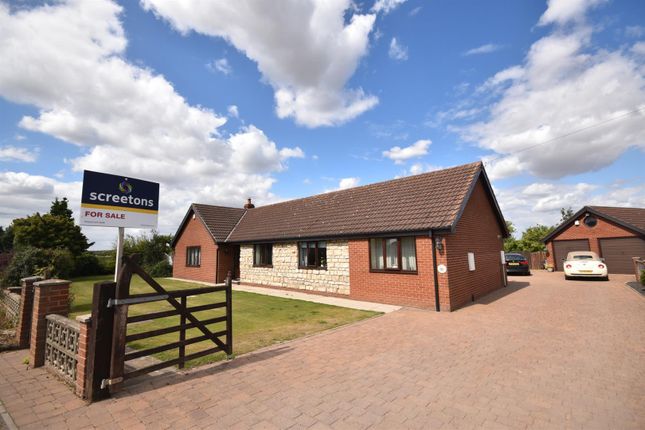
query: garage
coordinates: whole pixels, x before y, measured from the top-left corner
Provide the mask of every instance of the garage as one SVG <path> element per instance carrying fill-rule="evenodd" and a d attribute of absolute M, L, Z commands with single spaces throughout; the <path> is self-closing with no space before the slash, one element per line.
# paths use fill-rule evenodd
<path fill-rule="evenodd" d="M 557 240 L 553 242 L 554 248 L 554 257 L 556 265 L 556 270 L 560 271 L 563 270 L 562 263 L 565 258 L 569 252 L 578 251 L 590 251 L 589 241 L 586 239 L 582 239 L 580 240 Z"/>
<path fill-rule="evenodd" d="M 616 238 L 600 239 L 601 256 L 604 258 L 610 273 L 623 274 L 629 274 L 634 273 L 634 269 L 632 257 L 639 256 L 645 256 L 645 240 L 634 237 L 632 238 Z"/>
<path fill-rule="evenodd" d="M 562 260 L 570 251 L 591 251 L 596 253 L 605 260 L 610 274 L 633 274 L 634 270 L 632 257 L 638 257 L 645 258 L 645 208 L 596 206 L 585 206 L 577 212 L 557 226 L 543 239 L 547 249 L 547 265 L 559 271 L 563 270 Z"/>

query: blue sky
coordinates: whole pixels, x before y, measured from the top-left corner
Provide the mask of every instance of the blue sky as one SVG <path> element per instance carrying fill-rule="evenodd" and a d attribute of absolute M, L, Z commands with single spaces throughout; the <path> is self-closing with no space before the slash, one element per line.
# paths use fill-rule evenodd
<path fill-rule="evenodd" d="M 161 182 L 160 231 L 173 232 L 191 201 L 240 206 L 248 195 L 261 204 L 484 160 L 505 216 L 522 229 L 536 223 L 554 224 L 559 218 L 559 208 L 596 204 L 645 207 L 645 126 L 645 4 L 641 1 L 564 0 L 508 2 L 381 0 L 374 2 L 285 1 L 281 3 L 254 1 L 197 3 L 164 0 L 68 2 L 0 2 L 0 105 L 0 226 L 16 217 L 47 209 L 54 196 L 68 197 L 77 213 L 82 170 L 86 168 Z M 96 248 L 110 247 L 115 233 L 110 228 L 84 228 Z"/>

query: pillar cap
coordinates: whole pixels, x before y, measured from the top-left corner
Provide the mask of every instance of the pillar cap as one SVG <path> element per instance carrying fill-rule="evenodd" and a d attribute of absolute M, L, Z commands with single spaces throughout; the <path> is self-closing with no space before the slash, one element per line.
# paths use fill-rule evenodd
<path fill-rule="evenodd" d="M 91 322 L 91 314 L 83 314 L 85 315 L 80 315 L 76 317 L 76 320 L 77 322 L 87 324 Z"/>
<path fill-rule="evenodd" d="M 43 280 L 43 277 L 39 276 L 31 276 L 29 277 L 21 278 L 21 282 L 35 282 Z"/>
<path fill-rule="evenodd" d="M 59 279 L 46 279 L 48 280 L 44 280 L 37 282 L 34 283 L 34 286 L 37 287 L 53 286 L 71 284 L 71 281 L 67 280 Z"/>

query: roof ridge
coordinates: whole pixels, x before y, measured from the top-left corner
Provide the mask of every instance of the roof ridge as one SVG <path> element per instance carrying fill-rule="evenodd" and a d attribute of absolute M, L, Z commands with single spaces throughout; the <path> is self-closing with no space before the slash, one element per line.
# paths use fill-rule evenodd
<path fill-rule="evenodd" d="M 373 187 L 381 185 L 385 183 L 403 182 L 407 180 L 417 179 L 420 177 L 424 177 L 439 173 L 457 169 L 466 169 L 467 167 L 484 166 L 481 161 L 474 162 L 445 168 L 428 172 L 396 178 L 380 181 L 368 184 L 361 185 L 341 190 L 337 190 L 320 193 L 309 196 L 296 198 L 259 206 L 255 209 L 261 209 L 282 204 L 289 202 L 293 202 L 311 199 L 325 195 L 332 195 L 341 193 L 345 193 L 352 190 L 363 189 L 369 187 Z"/>
<path fill-rule="evenodd" d="M 247 209 L 229 206 L 215 205 L 204 203 L 197 203 L 193 202 L 192 204 L 191 202 L 191 206 L 197 206 L 195 205 L 204 206 L 219 208 L 228 209 L 232 209 L 237 210 L 244 211 Z"/>

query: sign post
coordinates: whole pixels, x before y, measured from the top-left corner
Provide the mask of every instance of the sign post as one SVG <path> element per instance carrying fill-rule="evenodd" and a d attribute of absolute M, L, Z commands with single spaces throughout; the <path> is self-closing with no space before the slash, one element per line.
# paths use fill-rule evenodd
<path fill-rule="evenodd" d="M 159 191 L 159 184 L 139 179 L 85 170 L 83 178 L 80 224 L 89 226 L 118 227 L 115 273 L 115 283 L 119 278 L 123 254 L 124 228 L 156 228 L 158 223 Z"/>

